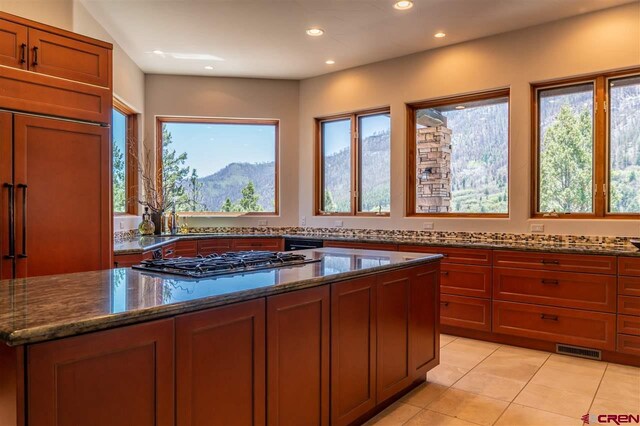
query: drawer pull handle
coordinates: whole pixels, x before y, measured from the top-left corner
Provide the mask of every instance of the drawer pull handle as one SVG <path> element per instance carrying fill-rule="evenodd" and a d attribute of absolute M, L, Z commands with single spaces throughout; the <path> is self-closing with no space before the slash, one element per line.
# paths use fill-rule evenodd
<path fill-rule="evenodd" d="M 447 307 L 448 307 L 449 303 L 450 302 L 444 301 L 442 301 L 441 304 L 442 306 Z"/>
<path fill-rule="evenodd" d="M 441 275 L 446 276 L 450 273 L 447 271 L 441 271 Z"/>
<path fill-rule="evenodd" d="M 540 317 L 543 321 L 544 320 L 558 321 L 558 317 L 557 315 L 553 315 L 541 314 Z"/>
<path fill-rule="evenodd" d="M 558 265 L 560 264 L 559 260 L 554 260 L 542 259 L 541 262 L 544 265 Z"/>
<path fill-rule="evenodd" d="M 544 285 L 559 285 L 559 281 L 554 279 L 542 279 L 541 282 Z"/>

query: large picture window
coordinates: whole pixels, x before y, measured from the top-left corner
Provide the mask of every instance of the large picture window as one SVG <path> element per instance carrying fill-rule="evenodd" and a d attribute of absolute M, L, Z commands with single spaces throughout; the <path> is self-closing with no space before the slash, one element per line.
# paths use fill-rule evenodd
<path fill-rule="evenodd" d="M 316 214 L 329 215 L 388 215 L 390 211 L 390 114 L 388 108 L 317 119 L 318 130 L 317 145 L 318 166 L 316 176 L 317 183 L 316 192 Z"/>
<path fill-rule="evenodd" d="M 160 117 L 158 121 L 158 166 L 161 170 L 162 188 L 168 202 L 175 205 L 177 211 L 198 214 L 278 214 L 278 150 L 279 120 L 180 118 Z"/>
<path fill-rule="evenodd" d="M 407 105 L 409 118 L 407 152 L 409 183 L 407 202 L 407 214 L 411 216 L 447 215 L 456 216 L 489 216 L 493 217 L 508 216 L 509 207 L 509 89 L 417 103 Z"/>
<path fill-rule="evenodd" d="M 124 104 L 116 99 L 114 99 L 112 114 L 112 165 L 113 209 L 114 214 L 137 214 L 137 165 L 136 161 L 137 151 L 137 114 Z"/>
<path fill-rule="evenodd" d="M 640 213 L 640 149 L 640 75 L 625 73 L 613 73 L 532 86 L 532 93 L 534 118 L 533 127 L 533 185 L 532 216 L 553 218 L 626 217 Z"/>

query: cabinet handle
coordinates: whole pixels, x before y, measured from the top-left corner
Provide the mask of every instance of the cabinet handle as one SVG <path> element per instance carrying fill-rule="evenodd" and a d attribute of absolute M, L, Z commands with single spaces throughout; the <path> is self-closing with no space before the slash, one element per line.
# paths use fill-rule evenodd
<path fill-rule="evenodd" d="M 450 273 L 447 271 L 441 271 L 441 275 L 446 276 Z"/>
<path fill-rule="evenodd" d="M 558 265 L 560 264 L 559 260 L 554 260 L 542 259 L 541 262 L 544 265 Z"/>
<path fill-rule="evenodd" d="M 441 305 L 445 307 L 448 307 L 449 303 L 450 302 L 445 301 L 441 301 Z"/>
<path fill-rule="evenodd" d="M 33 50 L 33 64 L 31 64 L 35 66 L 38 65 L 38 47 L 34 47 Z"/>
<path fill-rule="evenodd" d="M 540 317 L 543 321 L 544 320 L 558 321 L 558 317 L 557 315 L 553 315 L 541 314 Z"/>
<path fill-rule="evenodd" d="M 542 279 L 541 282 L 541 284 L 546 285 L 559 285 L 559 281 L 555 279 Z"/>
<path fill-rule="evenodd" d="M 22 253 L 17 256 L 23 258 L 27 258 L 27 192 L 28 184 L 18 184 L 17 187 L 23 189 L 22 216 L 22 239 L 23 237 L 22 246 Z"/>
<path fill-rule="evenodd" d="M 10 259 L 15 259 L 15 229 L 14 224 L 15 220 L 14 189 L 14 185 L 10 183 L 5 183 L 4 187 L 8 188 L 8 203 L 9 225 L 8 231 L 9 239 L 9 254 L 4 256 L 5 258 Z"/>
<path fill-rule="evenodd" d="M 27 45 L 24 43 L 22 43 L 21 46 L 20 63 L 22 64 L 26 63 L 26 51 Z"/>

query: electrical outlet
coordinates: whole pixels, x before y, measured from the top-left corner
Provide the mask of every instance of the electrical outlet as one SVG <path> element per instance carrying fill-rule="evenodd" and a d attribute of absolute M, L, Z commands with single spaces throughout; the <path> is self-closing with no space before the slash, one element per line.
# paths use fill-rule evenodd
<path fill-rule="evenodd" d="M 423 230 L 433 230 L 434 228 L 434 222 L 423 222 Z"/>
<path fill-rule="evenodd" d="M 258 226 L 267 226 L 268 221 L 264 219 L 262 220 L 258 220 Z"/>
<path fill-rule="evenodd" d="M 301 219 L 301 226 L 306 226 L 306 216 L 302 216 Z"/>
<path fill-rule="evenodd" d="M 119 223 L 119 228 L 120 230 L 124 229 L 124 224 L 121 220 Z"/>
<path fill-rule="evenodd" d="M 542 224 L 531 224 L 531 232 L 534 233 L 544 233 L 544 225 Z"/>
<path fill-rule="evenodd" d="M 335 220 L 334 222 L 334 226 L 337 227 L 343 227 L 343 221 L 341 220 Z"/>

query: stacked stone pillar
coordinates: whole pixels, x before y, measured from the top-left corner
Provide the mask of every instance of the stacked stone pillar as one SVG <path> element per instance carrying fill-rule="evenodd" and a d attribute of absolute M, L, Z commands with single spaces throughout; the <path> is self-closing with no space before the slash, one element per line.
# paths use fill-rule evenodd
<path fill-rule="evenodd" d="M 417 129 L 416 141 L 417 163 L 417 170 L 416 181 L 417 185 L 416 204 L 416 213 L 445 213 L 451 211 L 451 130 L 445 126 L 431 126 Z"/>

